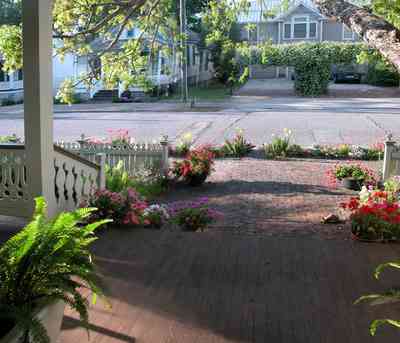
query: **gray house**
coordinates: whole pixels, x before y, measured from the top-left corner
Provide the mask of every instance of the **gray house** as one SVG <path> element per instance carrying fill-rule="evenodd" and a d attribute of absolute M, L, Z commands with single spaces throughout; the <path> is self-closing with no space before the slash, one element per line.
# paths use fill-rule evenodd
<path fill-rule="evenodd" d="M 290 8 L 286 9 L 282 9 L 282 1 L 278 0 L 268 0 L 264 1 L 252 1 L 248 12 L 240 16 L 238 21 L 239 31 L 239 39 L 243 41 L 247 41 L 251 44 L 255 44 L 270 40 L 274 44 L 287 44 L 307 41 L 312 42 L 333 41 L 354 42 L 359 40 L 356 34 L 348 29 L 345 25 L 334 20 L 328 19 L 318 11 L 311 1 L 307 0 L 298 1 L 296 0 L 291 2 Z M 251 67 L 251 78 L 291 78 L 292 71 L 290 67 L 271 67 L 265 68 L 255 65 Z"/>

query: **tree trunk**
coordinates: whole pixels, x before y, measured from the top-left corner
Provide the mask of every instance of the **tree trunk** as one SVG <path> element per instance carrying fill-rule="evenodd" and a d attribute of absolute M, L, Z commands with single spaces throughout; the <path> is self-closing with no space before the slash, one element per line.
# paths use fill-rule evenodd
<path fill-rule="evenodd" d="M 400 30 L 395 27 L 384 19 L 371 13 L 369 9 L 357 6 L 343 0 L 313 0 L 316 5 L 325 16 L 336 19 L 342 22 L 355 32 L 370 46 L 378 50 L 387 60 L 391 62 L 400 74 Z"/>

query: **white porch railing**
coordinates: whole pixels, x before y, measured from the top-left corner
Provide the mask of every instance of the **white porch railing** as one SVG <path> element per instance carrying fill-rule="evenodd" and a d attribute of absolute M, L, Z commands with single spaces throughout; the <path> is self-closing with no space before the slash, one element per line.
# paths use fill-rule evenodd
<path fill-rule="evenodd" d="M 55 155 L 54 160 L 54 170 L 55 168 L 54 184 L 55 198 L 59 209 L 63 211 L 76 209 L 84 198 L 88 196 L 98 189 L 105 187 L 104 160 L 104 156 L 98 155 L 95 158 L 96 163 L 90 161 L 84 158 L 65 150 L 61 147 L 54 145 L 54 151 Z"/>
<path fill-rule="evenodd" d="M 0 214 L 12 216 L 18 216 L 22 213 L 29 213 L 32 208 L 32 198 L 29 194 L 29 187 L 27 183 L 27 174 L 25 150 L 23 145 L 3 144 L 0 147 Z"/>
<path fill-rule="evenodd" d="M 104 160 L 104 156 L 96 156 L 97 163 L 92 162 L 56 146 L 54 148 L 54 180 L 47 180 L 54 184 L 54 198 L 57 204 L 54 204 L 58 211 L 64 211 L 71 210 L 77 207 L 83 199 L 99 188 L 105 188 Z M 0 147 L 0 215 L 27 217 L 31 216 L 33 207 L 33 198 L 30 186 L 28 181 L 29 167 L 27 163 L 24 145 L 10 144 L 2 144 Z"/>
<path fill-rule="evenodd" d="M 121 161 L 123 161 L 124 168 L 130 175 L 134 175 L 136 171 L 142 168 L 147 168 L 160 171 L 161 173 L 166 174 L 169 168 L 168 157 L 168 136 L 163 136 L 159 143 L 134 143 L 130 144 L 126 143 L 120 143 L 116 144 L 112 143 L 103 143 L 101 144 L 88 142 L 84 135 L 80 140 L 74 143 L 60 142 L 56 144 L 66 150 L 82 156 L 90 161 L 94 162 L 97 155 L 101 154 L 105 154 L 105 163 L 111 167 L 115 166 Z"/>

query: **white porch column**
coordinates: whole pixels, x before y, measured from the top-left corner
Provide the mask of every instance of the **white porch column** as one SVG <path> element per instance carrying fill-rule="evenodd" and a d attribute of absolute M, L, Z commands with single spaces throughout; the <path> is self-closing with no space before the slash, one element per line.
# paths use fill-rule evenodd
<path fill-rule="evenodd" d="M 28 182 L 31 195 L 35 197 L 42 196 L 46 198 L 50 215 L 55 214 L 54 175 L 53 126 L 52 73 L 52 0 L 23 0 L 23 35 L 24 49 L 23 53 L 24 67 L 24 104 L 25 146 L 27 157 Z"/>

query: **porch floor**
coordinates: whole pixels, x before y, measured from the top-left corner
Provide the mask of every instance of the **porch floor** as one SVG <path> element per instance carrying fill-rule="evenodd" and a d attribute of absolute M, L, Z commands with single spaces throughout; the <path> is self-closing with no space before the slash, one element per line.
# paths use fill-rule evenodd
<path fill-rule="evenodd" d="M 264 343 L 365 343 L 377 341 L 384 343 L 395 342 L 400 339 L 400 331 L 389 328 L 379 330 L 375 339 L 369 335 L 368 325 L 374 318 L 389 318 L 400 319 L 400 309 L 397 305 L 373 307 L 366 305 L 353 305 L 354 300 L 362 295 L 383 290 L 398 285 L 398 272 L 386 271 L 379 282 L 373 279 L 372 270 L 380 263 L 397 259 L 400 254 L 400 245 L 389 245 L 358 243 L 349 240 L 347 230 L 336 225 L 321 226 L 320 218 L 336 208 L 338 202 L 348 197 L 350 193 L 327 188 L 324 182 L 324 172 L 335 162 L 329 161 L 270 161 L 253 159 L 219 161 L 209 184 L 195 190 L 176 189 L 165 198 L 166 202 L 199 196 L 208 196 L 212 204 L 225 213 L 224 221 L 205 233 L 183 233 L 172 230 L 153 231 L 149 230 L 115 229 L 102 231 L 93 247 L 96 262 L 104 276 L 107 297 L 113 307 L 107 308 L 101 300 L 90 311 L 90 336 L 80 327 L 75 314 L 66 309 L 60 343 L 92 342 L 195 343 L 259 342 Z M 0 217 L 0 241 L 5 239 L 24 223 Z"/>
<path fill-rule="evenodd" d="M 105 276 L 108 288 L 107 293 L 113 307 L 109 309 L 99 303 L 92 308 L 90 342 L 102 343 L 119 342 L 168 343 L 216 342 L 326 343 L 351 342 L 396 342 L 400 337 L 400 333 L 390 328 L 378 331 L 378 339 L 371 338 L 368 331 L 369 321 L 379 317 L 400 318 L 400 312 L 384 306 L 372 308 L 366 305 L 352 305 L 353 301 L 360 295 L 381 290 L 393 284 L 396 275 L 388 271 L 381 282 L 377 282 L 370 276 L 374 266 L 381 262 L 396 259 L 399 255 L 399 247 L 390 245 L 362 245 L 350 241 L 328 240 L 306 237 L 268 237 L 241 236 L 220 232 L 197 234 L 186 234 L 170 232 L 132 231 L 115 230 L 104 233 L 95 246 L 96 260 Z M 67 310 L 65 314 L 61 339 L 62 343 L 87 342 L 87 333 L 79 326 L 74 314 Z"/>

